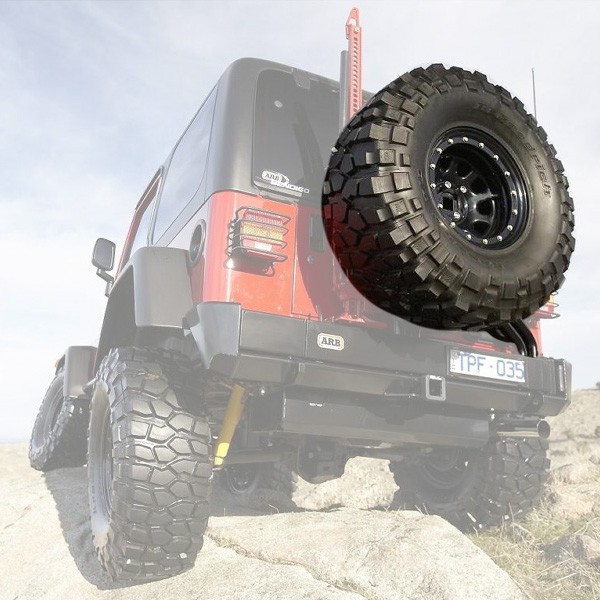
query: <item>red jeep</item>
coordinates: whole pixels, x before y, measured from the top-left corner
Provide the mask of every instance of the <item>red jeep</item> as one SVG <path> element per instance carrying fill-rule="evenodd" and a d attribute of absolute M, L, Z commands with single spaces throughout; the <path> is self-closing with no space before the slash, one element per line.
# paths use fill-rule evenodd
<path fill-rule="evenodd" d="M 341 476 L 350 456 L 388 458 L 403 506 L 440 514 L 463 529 L 483 527 L 529 510 L 538 499 L 548 471 L 546 416 L 558 414 L 569 402 L 570 364 L 539 355 L 539 318 L 553 311 L 535 312 L 561 283 L 572 249 L 572 208 L 561 166 L 542 132 L 516 99 L 478 74 L 437 65 L 407 73 L 377 94 L 357 98 L 356 56 L 351 49 L 349 73 L 344 84 L 296 68 L 256 59 L 240 59 L 226 70 L 138 201 L 114 281 L 107 272 L 113 268 L 115 244 L 99 238 L 92 261 L 107 284 L 108 301 L 98 347 L 69 347 L 56 365 L 56 376 L 45 397 L 31 437 L 30 464 L 41 470 L 85 463 L 87 455 L 93 541 L 102 564 L 115 580 L 149 580 L 179 573 L 193 566 L 209 516 L 209 494 L 215 470 L 228 489 L 241 497 L 260 487 L 292 495 L 296 474 L 313 483 Z M 350 23 L 350 42 L 356 42 L 357 23 Z M 353 107 L 359 110 L 339 135 Z"/>

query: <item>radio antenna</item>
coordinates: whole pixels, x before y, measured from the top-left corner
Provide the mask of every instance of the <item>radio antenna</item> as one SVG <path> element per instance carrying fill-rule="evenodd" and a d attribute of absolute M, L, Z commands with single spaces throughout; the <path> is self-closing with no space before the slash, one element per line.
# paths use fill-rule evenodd
<path fill-rule="evenodd" d="M 534 116 L 537 121 L 537 111 L 536 92 L 535 75 L 535 71 L 533 67 L 531 69 L 532 80 L 533 100 Z"/>

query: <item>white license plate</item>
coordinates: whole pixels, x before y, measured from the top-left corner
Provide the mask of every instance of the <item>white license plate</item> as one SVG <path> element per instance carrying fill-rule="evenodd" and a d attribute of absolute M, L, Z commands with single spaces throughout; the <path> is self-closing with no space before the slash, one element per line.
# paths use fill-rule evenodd
<path fill-rule="evenodd" d="M 509 358 L 485 355 L 472 352 L 468 352 L 455 349 L 451 349 L 450 354 L 450 373 L 460 374 L 506 381 L 525 383 L 526 379 L 525 366 L 525 362 L 521 360 L 517 360 Z"/>

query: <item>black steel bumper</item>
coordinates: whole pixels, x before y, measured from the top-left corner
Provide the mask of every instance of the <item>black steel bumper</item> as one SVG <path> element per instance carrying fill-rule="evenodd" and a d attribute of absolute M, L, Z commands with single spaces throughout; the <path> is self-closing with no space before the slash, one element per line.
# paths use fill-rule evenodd
<path fill-rule="evenodd" d="M 475 350 L 449 342 L 399 334 L 384 330 L 285 317 L 243 310 L 238 304 L 212 302 L 198 304 L 186 317 L 187 324 L 194 338 L 206 369 L 235 380 L 280 385 L 287 390 L 298 388 L 360 394 L 422 403 L 439 412 L 441 406 L 469 410 L 507 412 L 550 417 L 561 412 L 569 404 L 571 365 L 563 359 L 518 357 L 526 362 L 527 383 L 523 384 L 451 374 L 449 370 L 449 348 Z"/>

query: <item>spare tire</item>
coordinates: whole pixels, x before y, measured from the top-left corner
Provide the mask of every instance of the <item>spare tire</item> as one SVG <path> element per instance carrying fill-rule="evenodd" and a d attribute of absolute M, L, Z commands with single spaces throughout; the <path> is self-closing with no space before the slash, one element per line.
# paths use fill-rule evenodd
<path fill-rule="evenodd" d="M 405 74 L 377 93 L 347 125 L 332 152 L 323 190 L 323 217 L 328 239 L 339 262 L 354 287 L 368 300 L 386 311 L 420 325 L 442 329 L 482 329 L 527 317 L 544 304 L 561 285 L 573 250 L 573 205 L 563 167 L 545 133 L 520 102 L 500 86 L 492 85 L 483 74 L 434 65 Z"/>

